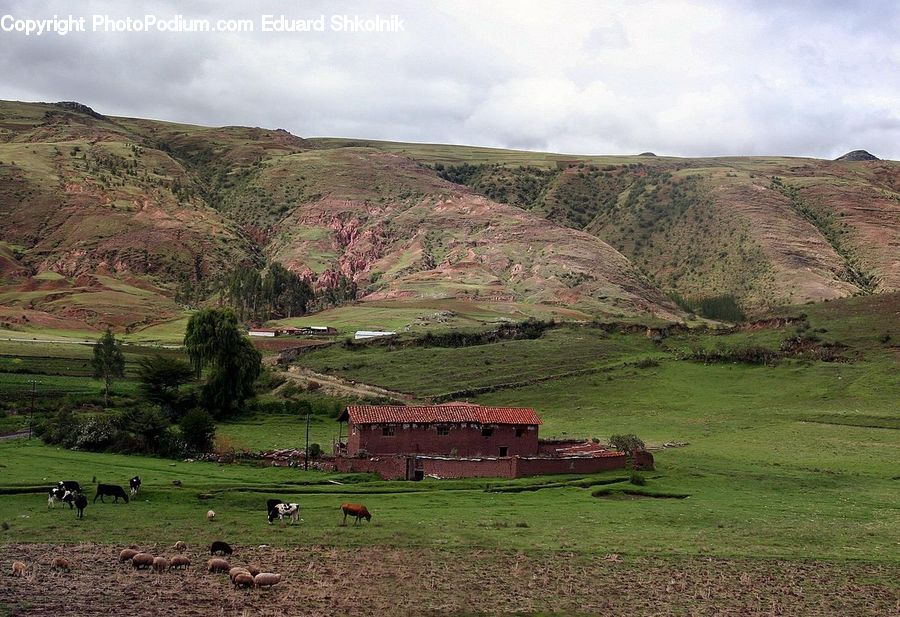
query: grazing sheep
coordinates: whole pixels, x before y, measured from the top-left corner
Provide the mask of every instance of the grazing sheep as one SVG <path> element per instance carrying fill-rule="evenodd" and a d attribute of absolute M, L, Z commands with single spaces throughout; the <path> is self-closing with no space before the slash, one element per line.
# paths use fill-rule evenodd
<path fill-rule="evenodd" d="M 139 551 L 131 548 L 127 548 L 129 549 L 124 549 L 120 551 L 119 558 L 119 562 L 124 562 L 131 561 L 133 557 L 139 553 Z"/>
<path fill-rule="evenodd" d="M 254 577 L 250 573 L 246 572 L 240 572 L 231 578 L 234 588 L 248 588 L 253 586 L 255 581 Z"/>
<path fill-rule="evenodd" d="M 182 552 L 187 549 L 187 544 L 183 541 L 177 541 L 174 545 L 174 549 L 180 552 Z"/>
<path fill-rule="evenodd" d="M 190 559 L 182 555 L 175 555 L 171 560 L 170 569 L 184 569 L 188 568 L 191 564 Z"/>
<path fill-rule="evenodd" d="M 22 577 L 26 575 L 27 568 L 26 564 L 20 561 L 14 561 L 12 565 L 12 572 L 13 576 Z"/>
<path fill-rule="evenodd" d="M 146 553 L 138 553 L 132 557 L 132 564 L 135 569 L 147 569 L 152 567 L 154 563 L 154 556 L 150 554 Z"/>
<path fill-rule="evenodd" d="M 215 511 L 211 510 L 209 510 L 206 516 L 208 521 L 212 521 L 215 519 L 216 515 Z"/>
<path fill-rule="evenodd" d="M 254 583 L 256 587 L 270 587 L 279 583 L 281 579 L 281 575 L 272 573 L 259 573 L 254 578 Z"/>
<path fill-rule="evenodd" d="M 164 557 L 160 556 L 154 558 L 152 564 L 152 569 L 156 572 L 160 574 L 165 572 L 169 569 L 170 561 Z"/>
<path fill-rule="evenodd" d="M 255 576 L 261 572 L 260 568 L 257 566 L 253 565 L 249 565 L 247 568 L 250 574 L 255 577 Z"/>
<path fill-rule="evenodd" d="M 228 562 L 224 559 L 220 558 L 213 558 L 207 561 L 207 569 L 209 573 L 218 572 L 226 572 L 226 573 L 230 570 L 230 566 Z"/>
<path fill-rule="evenodd" d="M 70 569 L 70 564 L 68 560 L 62 557 L 55 557 L 51 563 L 51 569 L 55 571 L 63 571 L 68 572 Z"/>
<path fill-rule="evenodd" d="M 218 554 L 224 556 L 233 554 L 233 550 L 231 546 L 225 542 L 216 540 L 212 542 L 210 546 L 210 554 L 214 555 Z"/>
<path fill-rule="evenodd" d="M 243 567 L 237 566 L 230 568 L 228 573 L 230 578 L 234 578 L 236 574 L 245 573 L 250 574 L 249 570 Z"/>

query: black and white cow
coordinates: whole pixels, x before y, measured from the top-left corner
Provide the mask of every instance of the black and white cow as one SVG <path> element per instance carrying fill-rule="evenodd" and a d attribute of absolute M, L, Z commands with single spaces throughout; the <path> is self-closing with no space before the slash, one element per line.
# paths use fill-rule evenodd
<path fill-rule="evenodd" d="M 295 503 L 280 503 L 275 505 L 270 511 L 268 517 L 269 525 L 277 518 L 283 522 L 285 517 L 289 518 L 290 522 L 297 522 L 299 519 L 299 504 Z"/>
<path fill-rule="evenodd" d="M 48 508 L 54 508 L 57 501 L 68 504 L 72 510 L 73 504 L 76 494 L 75 492 L 65 489 L 59 486 L 50 489 L 48 496 Z"/>
<path fill-rule="evenodd" d="M 141 487 L 142 482 L 139 476 L 134 477 L 129 480 L 131 496 L 134 497 L 138 493 Z"/>
<path fill-rule="evenodd" d="M 73 493 L 80 493 L 81 489 L 80 484 L 76 481 L 70 480 L 65 481 L 59 481 L 57 485 L 60 488 L 71 491 Z"/>

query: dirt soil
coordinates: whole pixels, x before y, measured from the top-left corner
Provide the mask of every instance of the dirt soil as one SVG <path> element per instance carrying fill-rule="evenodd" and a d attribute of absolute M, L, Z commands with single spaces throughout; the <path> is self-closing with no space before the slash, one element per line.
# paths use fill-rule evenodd
<path fill-rule="evenodd" d="M 311 547 L 281 548 L 236 547 L 231 565 L 253 564 L 283 575 L 282 584 L 267 590 L 234 590 L 226 576 L 205 573 L 206 551 L 191 547 L 186 553 L 192 560 L 192 568 L 159 576 L 118 564 L 117 555 L 122 546 L 100 545 L 0 545 L 0 615 L 212 615 L 525 615 L 529 614 L 584 615 L 703 615 L 707 616 L 900 615 L 900 566 L 893 564 L 811 562 L 690 558 L 661 558 L 602 555 L 591 557 L 560 552 L 532 554 L 492 551 L 448 551 L 370 547 L 354 549 Z M 65 556 L 73 566 L 70 573 L 52 573 L 48 565 L 55 556 Z M 11 576 L 11 561 L 19 559 L 29 566 L 24 580 Z M 155 554 L 174 555 L 171 547 L 142 547 Z"/>

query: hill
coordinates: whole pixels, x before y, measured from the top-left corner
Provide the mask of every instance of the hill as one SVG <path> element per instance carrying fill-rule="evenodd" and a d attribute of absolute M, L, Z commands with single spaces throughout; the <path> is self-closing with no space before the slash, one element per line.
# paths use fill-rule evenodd
<path fill-rule="evenodd" d="M 900 289 L 900 204 L 900 165 L 890 161 L 837 162 L 772 157 L 686 159 L 658 156 L 581 157 L 472 147 L 296 137 L 286 131 L 246 127 L 206 127 L 106 116 L 79 103 L 0 103 L 0 330 L 48 329 L 91 332 L 108 325 L 134 332 L 183 317 L 185 309 L 210 300 L 231 268 L 280 262 L 321 289 L 352 280 L 363 303 L 439 302 L 508 315 L 598 315 L 641 320 L 681 320 L 685 313 L 665 296 L 674 293 L 685 309 L 708 296 L 734 296 L 747 310 Z"/>

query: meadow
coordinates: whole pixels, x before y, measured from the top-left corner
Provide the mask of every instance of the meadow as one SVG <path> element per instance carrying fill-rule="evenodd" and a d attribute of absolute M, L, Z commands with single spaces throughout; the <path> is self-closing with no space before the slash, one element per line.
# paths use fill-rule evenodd
<path fill-rule="evenodd" d="M 882 339 L 897 310 L 897 303 L 880 300 L 861 305 L 809 307 L 806 327 L 826 342 L 843 341 L 849 362 L 824 362 L 785 358 L 773 365 L 707 364 L 681 358 L 677 352 L 699 345 L 726 347 L 756 344 L 777 348 L 779 341 L 796 335 L 797 326 L 720 335 L 686 332 L 656 345 L 643 334 L 610 333 L 584 325 L 550 329 L 539 338 L 457 348 L 376 345 L 350 349 L 340 344 L 302 354 L 297 361 L 310 368 L 427 397 L 446 393 L 450 387 L 486 389 L 467 398 L 485 404 L 534 406 L 543 418 L 542 437 L 606 438 L 615 433 L 635 432 L 654 449 L 657 465 L 644 486 L 633 486 L 616 473 L 583 479 L 556 477 L 501 481 L 428 481 L 412 484 L 251 465 L 225 465 L 67 451 L 21 441 L 2 443 L 1 491 L 0 518 L 11 526 L 1 537 L 6 541 L 113 541 L 124 532 L 143 541 L 167 542 L 174 534 L 194 542 L 225 536 L 248 542 L 333 545 L 384 544 L 407 547 L 472 547 L 659 555 L 849 559 L 894 563 L 900 556 L 900 512 L 896 498 L 896 468 L 900 446 L 896 428 L 899 385 L 896 349 Z M 145 478 L 145 493 L 130 506 L 92 506 L 87 519 L 74 525 L 62 511 L 46 511 L 43 485 L 60 477 L 124 483 L 133 472 Z M 304 417 L 258 412 L 220 424 L 219 434 L 230 447 L 253 449 L 304 446 Z M 269 496 L 302 500 L 303 530 L 266 526 L 261 505 Z M 372 526 L 335 534 L 338 504 L 351 498 L 363 501 L 377 514 Z M 337 427 L 331 418 L 314 415 L 310 439 L 328 449 Z M 212 525 L 202 515 L 211 506 L 222 514 Z M 125 508 L 154 514 L 121 518 Z M 860 310 L 871 311 L 869 319 L 856 319 Z"/>

